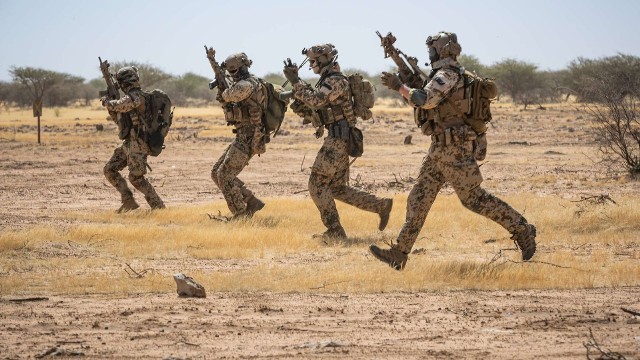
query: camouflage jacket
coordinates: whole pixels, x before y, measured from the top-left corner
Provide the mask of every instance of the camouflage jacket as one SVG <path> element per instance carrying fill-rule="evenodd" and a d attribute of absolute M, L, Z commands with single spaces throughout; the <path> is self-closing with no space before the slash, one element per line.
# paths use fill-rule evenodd
<path fill-rule="evenodd" d="M 249 123 L 253 125 L 260 125 L 266 101 L 266 91 L 257 78 L 251 75 L 237 81 L 222 93 L 222 98 L 225 103 L 235 103 L 242 109 L 237 113 L 232 115 L 226 119 L 234 121 L 241 126 Z"/>
<path fill-rule="evenodd" d="M 352 96 L 348 79 L 340 71 L 340 66 L 336 63 L 333 67 L 325 72 L 316 86 L 317 91 L 303 81 L 296 83 L 293 87 L 294 98 L 312 109 L 320 110 L 323 124 L 329 124 L 339 120 L 346 119 L 351 125 L 355 125 L 356 119 L 353 110 Z"/>
<path fill-rule="evenodd" d="M 121 99 L 106 101 L 105 106 L 109 112 L 124 113 L 128 113 L 134 126 L 139 126 L 140 124 L 144 124 L 145 112 L 146 107 L 145 104 L 145 98 L 140 87 L 130 89 Z"/>

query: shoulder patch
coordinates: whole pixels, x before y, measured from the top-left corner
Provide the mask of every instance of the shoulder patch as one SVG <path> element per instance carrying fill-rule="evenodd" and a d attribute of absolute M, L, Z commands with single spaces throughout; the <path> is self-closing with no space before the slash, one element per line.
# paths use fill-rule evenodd
<path fill-rule="evenodd" d="M 323 83 L 320 87 L 318 93 L 318 94 L 327 95 L 333 90 L 333 87 L 330 85 L 326 83 Z"/>

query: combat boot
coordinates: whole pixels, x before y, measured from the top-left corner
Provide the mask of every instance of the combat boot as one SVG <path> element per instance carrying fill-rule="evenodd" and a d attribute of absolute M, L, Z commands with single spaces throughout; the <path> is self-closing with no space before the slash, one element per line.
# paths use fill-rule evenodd
<path fill-rule="evenodd" d="M 517 229 L 512 235 L 511 239 L 513 239 L 515 243 L 522 253 L 522 259 L 525 261 L 530 260 L 533 256 L 536 250 L 536 244 L 535 240 L 536 234 L 536 227 L 531 224 L 525 223 L 518 225 Z"/>
<path fill-rule="evenodd" d="M 256 197 L 252 195 L 247 201 L 247 204 L 245 212 L 248 217 L 252 217 L 255 213 L 265 207 L 265 203 Z"/>
<path fill-rule="evenodd" d="M 315 234 L 311 237 L 316 238 L 341 239 L 347 239 L 347 236 L 345 231 L 343 227 L 339 225 L 340 226 L 330 229 L 329 229 L 324 232 L 320 234 Z"/>
<path fill-rule="evenodd" d="M 139 206 L 137 202 L 136 202 L 134 198 L 129 198 L 124 200 L 123 199 L 121 207 L 115 212 L 118 213 L 125 213 L 132 210 L 139 208 Z"/>
<path fill-rule="evenodd" d="M 379 226 L 379 230 L 382 231 L 386 228 L 387 225 L 389 220 L 390 214 L 393 204 L 393 200 L 391 199 L 385 199 L 383 200 L 385 204 L 383 210 L 379 213 L 380 219 Z"/>
<path fill-rule="evenodd" d="M 156 195 L 157 196 L 145 196 L 145 199 L 151 208 L 152 209 L 162 209 L 166 208 L 166 207 L 163 201 Z"/>
<path fill-rule="evenodd" d="M 372 244 L 369 249 L 373 256 L 379 260 L 388 264 L 389 266 L 398 271 L 403 270 L 405 266 L 408 259 L 408 254 L 403 253 L 396 245 L 392 245 L 390 249 L 383 249 L 374 244 Z"/>

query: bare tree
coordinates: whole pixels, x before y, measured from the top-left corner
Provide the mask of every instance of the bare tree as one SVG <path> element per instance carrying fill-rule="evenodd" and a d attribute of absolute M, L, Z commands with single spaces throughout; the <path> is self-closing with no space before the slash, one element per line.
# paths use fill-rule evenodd
<path fill-rule="evenodd" d="M 626 77 L 613 79 L 609 77 L 598 79 L 593 85 L 599 85 L 600 90 L 598 96 L 602 103 L 586 105 L 587 110 L 592 116 L 596 125 L 595 134 L 599 145 L 599 149 L 602 154 L 604 163 L 623 167 L 634 179 L 640 178 L 640 98 L 631 92 L 621 97 L 619 91 L 610 82 L 622 83 Z M 593 86 L 593 90 L 599 86 Z"/>

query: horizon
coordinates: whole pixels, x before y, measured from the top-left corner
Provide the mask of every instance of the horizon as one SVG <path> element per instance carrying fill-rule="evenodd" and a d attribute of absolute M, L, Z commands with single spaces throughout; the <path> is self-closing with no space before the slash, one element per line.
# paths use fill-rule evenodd
<path fill-rule="evenodd" d="M 376 30 L 384 35 L 391 30 L 397 38 L 396 46 L 407 54 L 417 57 L 421 67 L 428 58 L 425 43 L 427 36 L 442 30 L 456 32 L 462 47 L 462 54 L 476 56 L 481 63 L 488 66 L 505 59 L 515 59 L 534 64 L 541 70 L 562 70 L 579 57 L 595 59 L 622 54 L 640 56 L 640 43 L 634 39 L 640 28 L 634 18 L 640 11 L 640 3 L 632 1 L 616 1 L 614 6 L 594 1 L 573 0 L 558 2 L 543 0 L 534 5 L 528 2 L 503 3 L 497 0 L 486 1 L 481 4 L 464 0 L 456 6 L 440 6 L 434 1 L 403 0 L 392 4 L 387 1 L 354 2 L 324 1 L 319 8 L 313 8 L 317 3 L 306 1 L 281 1 L 274 4 L 250 0 L 240 4 L 193 1 L 187 6 L 177 7 L 167 0 L 129 3 L 120 0 L 112 1 L 109 10 L 100 3 L 75 0 L 48 2 L 41 0 L 12 1 L 0 0 L 0 30 L 9 36 L 0 37 L 0 46 L 5 50 L 0 55 L 0 81 L 11 81 L 9 68 L 30 66 L 80 76 L 87 81 L 100 77 L 97 56 L 113 63 L 131 61 L 150 64 L 172 75 L 182 75 L 189 72 L 206 77 L 213 77 L 203 46 L 214 46 L 219 63 L 231 53 L 244 52 L 253 60 L 252 73 L 261 76 L 271 73 L 282 73 L 283 60 L 289 57 L 298 64 L 302 60 L 301 49 L 319 43 L 333 43 L 339 51 L 339 60 L 343 68 L 359 69 L 374 75 L 394 67 L 392 60 L 384 58 Z M 314 76 L 306 66 L 300 71 L 303 77 Z"/>

